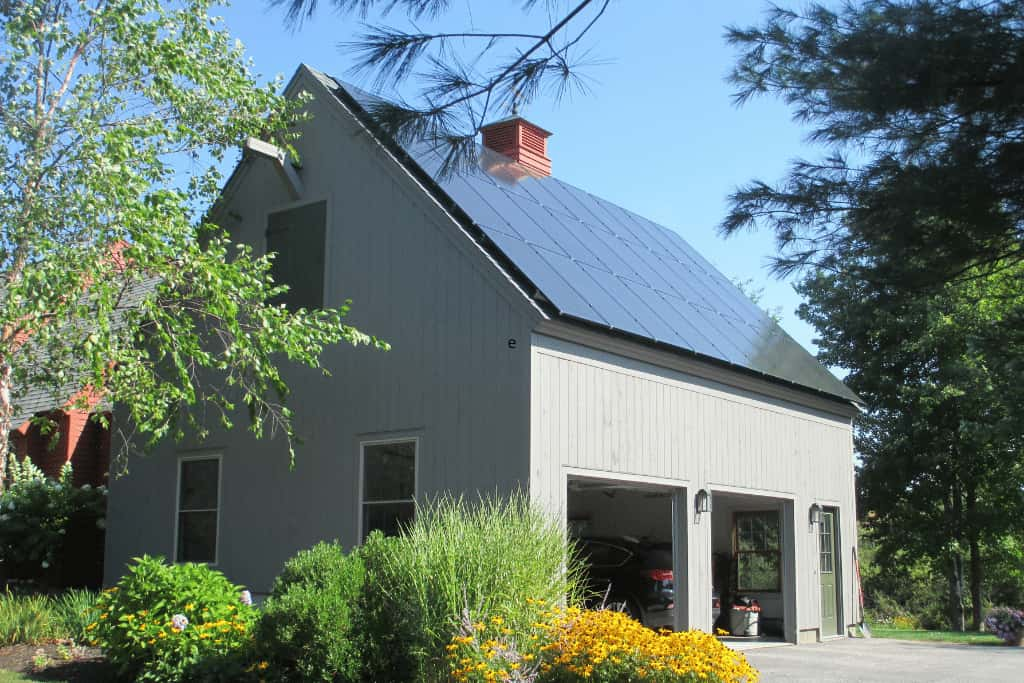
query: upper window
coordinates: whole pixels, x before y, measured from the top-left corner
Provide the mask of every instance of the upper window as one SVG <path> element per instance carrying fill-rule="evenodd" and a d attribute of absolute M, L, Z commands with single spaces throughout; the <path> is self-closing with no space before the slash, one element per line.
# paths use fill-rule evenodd
<path fill-rule="evenodd" d="M 830 574 L 834 573 L 834 560 L 833 556 L 834 544 L 834 512 L 824 512 L 822 516 L 822 520 L 819 531 L 819 542 L 820 570 L 822 574 Z"/>
<path fill-rule="evenodd" d="M 217 534 L 219 503 L 220 456 L 198 458 L 188 458 L 180 460 L 177 522 L 176 561 L 215 563 L 217 554 Z"/>
<path fill-rule="evenodd" d="M 362 445 L 362 536 L 364 540 L 373 530 L 379 530 L 388 535 L 396 535 L 413 519 L 415 507 L 414 499 L 415 493 L 417 441 L 415 439 L 382 443 L 368 443 Z"/>
<path fill-rule="evenodd" d="M 326 202 L 321 201 L 269 214 L 266 237 L 267 253 L 277 253 L 272 263 L 271 273 L 275 284 L 288 285 L 289 291 L 277 298 L 277 303 L 284 303 L 291 311 L 299 308 L 314 309 L 323 307 L 325 234 L 326 224 Z"/>
<path fill-rule="evenodd" d="M 779 515 L 778 511 L 759 511 L 757 512 L 737 512 L 735 516 L 735 532 L 737 575 L 737 590 L 742 591 L 781 591 L 781 563 Z"/>

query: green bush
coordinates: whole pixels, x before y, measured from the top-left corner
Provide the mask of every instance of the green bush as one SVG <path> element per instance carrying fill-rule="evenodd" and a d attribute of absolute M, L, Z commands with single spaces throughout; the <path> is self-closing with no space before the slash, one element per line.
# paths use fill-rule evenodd
<path fill-rule="evenodd" d="M 242 588 L 233 584 L 222 574 L 203 565 L 191 563 L 168 565 L 162 559 L 145 556 L 137 559 L 116 587 L 103 591 L 96 603 L 97 620 L 87 627 L 108 658 L 126 678 L 142 681 L 229 680 L 233 677 L 225 669 L 243 666 L 252 642 L 252 627 L 257 616 L 256 611 L 242 596 Z"/>
<path fill-rule="evenodd" d="M 275 582 L 271 595 L 264 604 L 257 630 L 257 640 L 264 659 L 268 661 L 272 672 L 289 680 L 360 681 L 360 651 L 352 637 L 353 611 L 363 586 L 364 570 L 361 558 L 356 553 L 346 556 L 338 544 L 322 542 L 290 559 Z"/>
<path fill-rule="evenodd" d="M 504 614 L 510 629 L 528 629 L 534 615 L 527 599 L 549 602 L 575 601 L 579 594 L 579 570 L 572 560 L 572 547 L 561 524 L 530 503 L 526 496 L 517 494 L 507 498 L 489 498 L 469 503 L 460 498 L 441 498 L 418 508 L 414 523 L 400 536 L 392 539 L 373 533 L 360 551 L 367 573 L 356 630 L 364 655 L 365 675 L 368 680 L 441 680 L 447 674 L 446 649 L 467 607 L 475 614 Z"/>
<path fill-rule="evenodd" d="M 106 488 L 72 486 L 73 473 L 70 464 L 64 466 L 59 480 L 49 479 L 27 458 L 19 462 L 12 457 L 9 469 L 10 486 L 0 494 L 0 571 L 8 578 L 40 580 L 44 583 L 64 585 L 64 579 L 74 573 L 74 567 L 64 567 L 62 562 L 67 554 L 63 551 L 69 540 L 69 531 L 85 527 L 101 539 L 106 507 Z"/>

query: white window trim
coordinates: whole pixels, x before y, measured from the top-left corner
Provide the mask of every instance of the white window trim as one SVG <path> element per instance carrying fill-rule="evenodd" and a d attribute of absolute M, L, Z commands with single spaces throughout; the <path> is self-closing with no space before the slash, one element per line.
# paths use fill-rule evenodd
<path fill-rule="evenodd" d="M 221 521 L 223 473 L 222 453 L 218 452 L 179 455 L 176 464 L 176 483 L 174 493 L 175 497 L 174 528 L 174 538 L 171 556 L 173 564 L 183 564 L 178 561 L 180 507 L 181 497 L 181 482 L 182 464 L 189 461 L 212 460 L 217 460 L 217 478 L 218 476 L 216 519 L 215 524 L 215 540 L 213 561 L 205 563 L 209 567 L 217 567 L 219 560 L 219 547 L 221 536 L 220 520 Z M 192 510 L 187 512 L 195 512 L 204 510 Z"/>
<path fill-rule="evenodd" d="M 419 483 L 421 446 L 421 438 L 417 436 L 395 436 L 386 438 L 360 441 L 358 445 L 357 516 L 357 524 L 355 537 L 357 541 L 356 545 L 361 545 L 365 540 L 363 534 L 364 508 L 365 504 L 410 503 L 415 503 L 419 495 L 420 488 Z M 414 442 L 414 487 L 412 499 L 381 500 L 369 501 L 364 501 L 365 475 L 365 450 L 367 446 L 382 445 L 410 442 Z"/>

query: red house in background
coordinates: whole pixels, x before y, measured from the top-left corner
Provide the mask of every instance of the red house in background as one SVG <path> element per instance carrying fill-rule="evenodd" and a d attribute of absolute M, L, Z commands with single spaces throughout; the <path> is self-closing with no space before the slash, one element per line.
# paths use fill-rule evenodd
<path fill-rule="evenodd" d="M 21 410 L 12 422 L 14 426 L 10 434 L 12 450 L 20 460 L 27 457 L 49 477 L 58 478 L 63 465 L 70 462 L 73 468 L 75 486 L 87 484 L 94 486 L 106 485 L 110 458 L 110 430 L 91 418 L 98 411 L 110 416 L 98 399 L 90 402 L 92 408 L 69 407 L 77 401 L 71 399 L 61 407 L 55 407 L 52 396 L 49 392 L 31 390 L 19 402 Z M 32 422 L 32 417 L 46 415 L 54 424 L 54 432 Z"/>

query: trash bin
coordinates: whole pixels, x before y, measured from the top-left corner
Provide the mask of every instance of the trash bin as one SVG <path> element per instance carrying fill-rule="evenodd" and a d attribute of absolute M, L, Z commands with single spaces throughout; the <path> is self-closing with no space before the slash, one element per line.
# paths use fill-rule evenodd
<path fill-rule="evenodd" d="M 757 600 L 746 596 L 737 596 L 733 601 L 730 611 L 730 631 L 732 636 L 759 636 L 759 617 L 761 609 Z"/>

